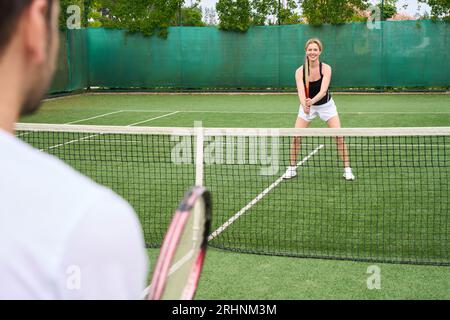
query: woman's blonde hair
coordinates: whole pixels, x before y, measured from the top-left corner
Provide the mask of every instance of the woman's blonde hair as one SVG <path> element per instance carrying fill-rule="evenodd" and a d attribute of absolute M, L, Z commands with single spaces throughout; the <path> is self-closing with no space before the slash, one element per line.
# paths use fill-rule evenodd
<path fill-rule="evenodd" d="M 310 39 L 306 42 L 305 47 L 305 52 L 310 44 L 314 44 L 314 43 L 318 45 L 320 51 L 324 50 L 323 49 L 323 46 L 321 41 L 320 40 L 316 38 L 311 38 L 313 39 Z"/>

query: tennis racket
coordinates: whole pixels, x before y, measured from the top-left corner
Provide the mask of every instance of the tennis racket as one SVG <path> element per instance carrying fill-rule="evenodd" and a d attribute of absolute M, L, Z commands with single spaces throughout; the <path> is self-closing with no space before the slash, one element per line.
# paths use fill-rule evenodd
<path fill-rule="evenodd" d="M 307 99 L 309 99 L 309 85 L 310 71 L 309 60 L 306 54 L 305 58 L 304 69 L 305 91 L 306 100 Z M 308 113 L 309 115 L 309 112 Z"/>
<path fill-rule="evenodd" d="M 163 241 L 149 290 L 148 300 L 192 300 L 195 294 L 202 269 L 206 251 L 211 221 L 211 203 L 210 194 L 205 188 L 199 187 L 193 187 L 186 194 L 176 211 Z"/>

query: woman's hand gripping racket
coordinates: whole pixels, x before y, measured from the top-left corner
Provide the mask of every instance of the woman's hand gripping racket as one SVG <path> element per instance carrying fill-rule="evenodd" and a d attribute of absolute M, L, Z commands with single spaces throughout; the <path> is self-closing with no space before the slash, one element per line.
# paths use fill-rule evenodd
<path fill-rule="evenodd" d="M 148 295 L 148 300 L 192 300 L 195 294 L 200 276 L 205 256 L 210 228 L 211 220 L 211 203 L 210 194 L 205 188 L 199 187 L 193 187 L 186 194 L 175 213 L 164 239 L 156 265 Z"/>

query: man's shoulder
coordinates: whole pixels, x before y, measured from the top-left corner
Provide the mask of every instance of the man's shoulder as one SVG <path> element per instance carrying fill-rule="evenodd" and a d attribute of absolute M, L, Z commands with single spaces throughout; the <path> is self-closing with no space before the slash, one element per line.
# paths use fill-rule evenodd
<path fill-rule="evenodd" d="M 141 289 L 146 273 L 146 255 L 142 233 L 138 219 L 130 205 L 112 191 L 95 183 L 56 158 L 33 148 L 13 136 L 0 131 L 0 218 L 4 223 L 0 224 L 0 241 L 5 244 L 5 250 L 0 255 L 0 265 L 5 264 L 7 272 L 0 273 L 0 281 L 7 279 L 6 288 L 10 287 L 15 289 L 15 293 L 7 292 L 9 296 L 56 299 L 63 297 L 77 298 L 96 297 L 114 297 L 125 294 L 129 297 L 136 297 Z M 101 279 L 82 286 L 84 291 L 71 290 L 68 294 L 66 285 L 67 265 L 80 265 L 84 263 L 90 266 L 83 269 L 90 274 L 89 279 Z M 21 288 L 22 281 L 17 281 L 22 275 L 35 274 L 34 282 Z M 104 272 L 113 258 L 118 268 L 112 274 Z M 125 271 L 135 268 L 126 279 L 119 278 Z M 49 290 L 49 278 L 53 286 Z M 5 293 L 0 288 L 0 296 Z M 8 272 L 18 277 L 9 276 Z"/>
<path fill-rule="evenodd" d="M 44 198 L 53 198 L 54 201 L 67 204 L 78 199 L 85 202 L 99 194 L 113 193 L 104 187 L 99 185 L 74 169 L 59 159 L 46 153 L 36 149 L 16 138 L 11 136 L 5 136 L 3 132 L 3 137 L 0 137 L 0 149 L 4 149 L 4 155 L 0 160 L 0 170 L 4 171 L 3 176 L 8 182 L 8 186 L 10 190 L 22 191 L 29 196 L 38 195 Z"/>

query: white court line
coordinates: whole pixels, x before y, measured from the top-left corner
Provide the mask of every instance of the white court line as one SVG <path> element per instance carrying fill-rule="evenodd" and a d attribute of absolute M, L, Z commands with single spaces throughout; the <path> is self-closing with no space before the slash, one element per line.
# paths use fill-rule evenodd
<path fill-rule="evenodd" d="M 194 256 L 195 252 L 194 248 L 193 250 L 192 248 L 189 252 L 178 261 L 170 267 L 169 272 L 167 276 L 167 278 L 169 277 L 180 268 Z M 151 287 L 151 284 L 145 288 L 141 294 L 141 299 L 145 299 L 150 291 Z"/>
<path fill-rule="evenodd" d="M 221 226 L 217 229 L 208 237 L 208 241 L 210 241 L 217 237 L 221 233 L 247 211 L 258 202 L 273 189 L 277 186 L 284 180 L 282 175 L 268 187 L 258 195 L 244 207 L 234 215 L 227 221 Z M 313 156 L 321 149 L 325 146 L 320 144 L 319 146 L 295 166 L 297 168 L 302 165 Z"/>
<path fill-rule="evenodd" d="M 347 147 L 350 147 L 362 149 L 370 149 L 375 147 L 392 148 L 426 148 L 431 147 L 436 148 L 448 148 L 447 145 L 443 144 L 439 145 L 440 144 L 408 144 L 402 144 L 390 145 L 376 144 L 372 145 L 368 144 L 364 145 L 352 144 L 346 143 Z M 391 150 L 393 149 L 388 149 Z"/>
<path fill-rule="evenodd" d="M 257 113 L 266 114 L 295 114 L 299 112 L 269 112 L 265 111 L 257 112 L 259 111 L 254 112 L 224 111 L 203 110 L 177 110 L 177 112 L 184 113 L 208 113 L 229 114 L 259 114 Z M 127 109 L 121 111 L 126 112 L 131 112 L 140 113 L 140 112 L 144 113 L 161 112 L 167 112 L 167 110 L 164 111 L 160 110 L 125 110 Z"/>
<path fill-rule="evenodd" d="M 25 136 L 31 134 L 31 132 L 27 132 L 23 133 L 16 135 L 16 137 L 20 137 Z"/>
<path fill-rule="evenodd" d="M 70 124 L 74 124 L 90 120 L 95 119 L 102 117 L 103 117 L 114 114 L 123 112 L 123 110 L 119 110 L 117 111 L 111 112 L 92 117 L 79 120 L 74 121 L 66 123 L 65 123 L 66 125 Z"/>
<path fill-rule="evenodd" d="M 90 120 L 95 119 L 102 117 L 103 117 L 114 114 L 123 112 L 123 110 L 120 110 L 116 111 L 99 115 L 88 118 L 83 119 L 70 122 L 64 123 L 64 125 L 74 124 Z M 27 133 L 23 133 L 16 136 L 19 137 L 25 136 L 30 134 L 30 132 L 25 132 Z"/>
<path fill-rule="evenodd" d="M 145 288 L 141 294 L 140 299 L 140 300 L 144 300 L 148 298 L 147 297 L 150 291 L 151 285 L 149 285 L 149 286 Z"/>
<path fill-rule="evenodd" d="M 98 134 L 94 134 L 89 136 L 83 137 L 79 139 L 74 140 L 64 143 L 52 146 L 44 149 L 40 149 L 40 151 L 51 150 L 60 147 L 77 142 L 82 141 L 80 140 L 85 140 L 93 137 L 98 136 Z"/>
<path fill-rule="evenodd" d="M 140 144 L 143 142 L 139 141 L 128 140 L 116 139 L 92 139 L 89 141 L 93 142 L 104 143 L 115 144 L 113 143 L 122 144 Z"/>
<path fill-rule="evenodd" d="M 46 148 L 47 149 L 41 149 L 40 151 L 48 150 L 63 146 L 77 142 L 84 140 L 101 135 L 102 134 L 95 134 L 87 136 L 77 139 L 71 140 L 71 141 L 60 144 Z M 178 111 L 168 114 L 152 118 L 142 121 L 131 124 L 126 126 L 127 127 L 129 127 L 144 123 L 148 122 L 164 117 L 172 115 L 178 113 Z"/>
<path fill-rule="evenodd" d="M 367 149 L 372 149 L 376 147 L 391 148 L 426 148 L 430 147 L 439 148 L 448 148 L 448 146 L 444 144 L 401 144 L 403 143 L 395 144 L 369 144 L 371 143 L 364 144 L 360 144 L 350 143 L 346 142 L 346 146 L 350 148 Z M 303 143 L 300 145 L 307 146 L 312 146 L 317 144 L 311 143 Z M 331 142 L 329 146 L 333 145 Z M 328 138 L 332 139 L 332 136 Z M 335 142 L 334 145 L 336 145 Z M 328 146 L 328 144 L 325 145 Z"/>
<path fill-rule="evenodd" d="M 178 113 L 181 111 L 176 111 L 174 112 L 160 116 L 152 118 L 151 118 L 147 120 L 142 121 L 128 125 L 126 126 L 128 127 L 132 126 L 136 126 L 136 125 L 148 122 L 159 119 L 165 117 L 173 115 Z"/>
<path fill-rule="evenodd" d="M 169 277 L 175 272 L 179 269 L 194 256 L 195 252 L 195 250 L 193 247 L 191 250 L 178 261 L 172 265 L 169 271 L 168 276 Z"/>
<path fill-rule="evenodd" d="M 375 110 L 374 112 L 368 111 L 352 112 L 348 112 L 342 111 L 344 112 L 339 112 L 337 113 L 344 114 L 356 114 L 360 115 L 365 114 L 403 114 L 421 114 L 425 115 L 432 114 L 450 114 L 450 112 L 433 112 L 407 111 L 398 112 L 396 111 L 389 112 L 389 111 L 384 112 L 382 111 L 376 112 Z"/>
<path fill-rule="evenodd" d="M 252 112 L 248 111 L 225 111 L 203 110 L 179 110 L 176 112 L 185 113 L 207 113 L 230 114 L 296 114 L 299 112 L 287 111 L 283 112 L 257 111 Z M 410 111 L 398 112 L 394 111 L 390 112 L 376 111 L 373 112 L 369 111 L 360 111 L 350 112 L 340 111 L 339 114 L 355 114 L 359 115 L 368 114 L 438 114 L 436 115 L 443 114 L 450 114 L 450 112 L 436 112 Z M 122 112 L 140 112 L 144 113 L 161 112 L 167 112 L 167 110 L 142 110 L 132 109 L 128 110 L 123 108 Z"/>

